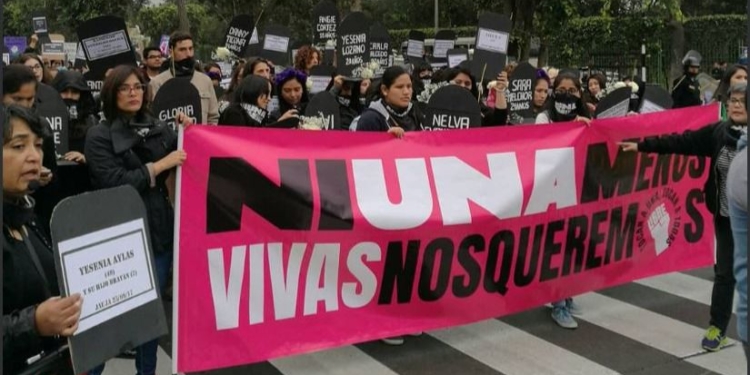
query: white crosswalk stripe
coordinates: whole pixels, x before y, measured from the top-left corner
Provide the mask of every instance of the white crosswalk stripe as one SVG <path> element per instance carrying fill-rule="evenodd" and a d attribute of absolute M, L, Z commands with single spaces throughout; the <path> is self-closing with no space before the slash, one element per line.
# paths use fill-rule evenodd
<path fill-rule="evenodd" d="M 536 309 L 501 321 L 493 319 L 465 326 L 436 331 L 419 338 L 407 338 L 407 345 L 395 348 L 383 347 L 378 343 L 344 347 L 326 351 L 276 360 L 266 363 L 216 371 L 221 375 L 247 374 L 268 375 L 346 375 L 351 374 L 398 375 L 447 374 L 456 371 L 435 372 L 436 361 L 471 368 L 471 374 L 506 375 L 538 374 L 542 375 L 577 374 L 607 375 L 644 373 L 669 375 L 674 374 L 707 374 L 738 375 L 748 373 L 742 347 L 740 343 L 716 353 L 703 353 L 699 344 L 705 328 L 686 323 L 692 321 L 678 316 L 669 317 L 627 302 L 629 297 L 614 298 L 598 293 L 589 293 L 575 298 L 585 313 L 576 319 L 584 325 L 577 331 L 566 331 L 554 325 L 547 309 Z M 675 273 L 638 281 L 634 283 L 656 290 L 648 297 L 653 299 L 655 293 L 679 301 L 709 305 L 712 282 L 681 273 Z M 114 359 L 109 362 L 104 375 L 126 375 L 135 372 L 133 360 Z M 157 375 L 170 374 L 171 362 L 167 353 L 160 349 Z"/>

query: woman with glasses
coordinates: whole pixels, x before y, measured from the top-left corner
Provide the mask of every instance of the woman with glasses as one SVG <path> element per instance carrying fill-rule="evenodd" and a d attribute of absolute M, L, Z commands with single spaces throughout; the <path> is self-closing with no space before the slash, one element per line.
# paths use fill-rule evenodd
<path fill-rule="evenodd" d="M 550 124 L 560 122 L 566 122 L 575 121 L 590 124 L 590 116 L 582 99 L 582 87 L 577 75 L 571 72 L 560 72 L 554 80 L 552 93 L 547 102 L 547 106 L 545 110 L 537 115 L 536 124 Z M 579 325 L 572 315 L 579 315 L 583 312 L 571 297 L 561 301 L 552 302 L 552 319 L 560 326 L 567 329 L 576 329 Z"/>
<path fill-rule="evenodd" d="M 50 85 L 53 79 L 53 78 L 48 70 L 44 64 L 42 58 L 38 55 L 31 53 L 27 53 L 20 56 L 17 62 L 30 68 L 34 73 L 36 77 L 38 82 Z"/>
<path fill-rule="evenodd" d="M 101 93 L 105 120 L 91 128 L 88 132 L 85 144 L 85 157 L 87 161 L 93 187 L 99 189 L 130 185 L 138 191 L 146 207 L 156 273 L 162 294 L 173 262 L 173 246 L 174 214 L 170 196 L 173 187 L 169 183 L 176 167 L 182 165 L 186 158 L 186 152 L 177 149 L 177 136 L 171 128 L 151 115 L 148 110 L 149 95 L 145 78 L 140 69 L 134 66 L 122 65 L 115 68 L 105 80 Z M 138 374 L 151 375 L 155 373 L 158 343 L 154 340 L 136 348 L 136 367 Z M 177 117 L 177 122 L 183 125 L 189 124 L 189 117 L 181 113 Z M 104 365 L 88 374 L 101 374 Z"/>
<path fill-rule="evenodd" d="M 702 341 L 702 347 L 709 351 L 718 351 L 727 345 L 726 330 L 732 314 L 735 280 L 733 272 L 734 246 L 730 222 L 726 187 L 729 167 L 737 152 L 738 139 L 747 134 L 746 83 L 740 82 L 730 87 L 727 103 L 728 120 L 723 120 L 694 131 L 687 131 L 681 134 L 646 140 L 638 143 L 624 142 L 619 144 L 624 151 L 711 157 L 709 173 L 704 189 L 707 207 L 713 215 L 716 235 L 716 263 L 710 313 L 710 325 Z"/>

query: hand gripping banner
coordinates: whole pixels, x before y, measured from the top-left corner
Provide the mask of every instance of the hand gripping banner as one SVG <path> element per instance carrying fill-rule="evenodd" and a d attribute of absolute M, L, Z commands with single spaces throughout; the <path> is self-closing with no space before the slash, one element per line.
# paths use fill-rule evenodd
<path fill-rule="evenodd" d="M 192 126 L 185 131 L 182 142 L 188 156 L 178 178 L 175 338 L 174 360 L 176 372 L 192 372 L 233 366 L 419 331 L 428 331 L 516 313 L 545 303 L 663 273 L 711 265 L 713 257 L 713 227 L 702 190 L 710 166 L 707 159 L 687 156 L 626 153 L 616 143 L 696 129 L 718 120 L 718 109 L 713 106 L 596 121 L 589 127 L 580 123 L 522 126 L 442 132 L 407 133 L 402 140 L 383 133 L 320 132 L 223 127 Z"/>

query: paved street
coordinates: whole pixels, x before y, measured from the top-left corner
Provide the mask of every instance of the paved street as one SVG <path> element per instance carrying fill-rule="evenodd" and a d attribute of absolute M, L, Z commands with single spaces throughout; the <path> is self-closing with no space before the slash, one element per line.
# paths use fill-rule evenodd
<path fill-rule="evenodd" d="M 549 308 L 542 307 L 519 314 L 460 327 L 428 333 L 420 337 L 407 337 L 405 346 L 393 347 L 374 342 L 236 368 L 210 372 L 205 374 L 232 375 L 246 374 L 261 375 L 346 375 L 350 374 L 389 375 L 453 374 L 504 375 L 586 374 L 691 375 L 705 374 L 746 375 L 747 369 L 741 345 L 737 344 L 718 353 L 703 353 L 699 345 L 709 318 L 712 270 L 703 269 L 689 272 L 665 275 L 578 297 L 577 301 L 585 311 L 578 319 L 580 326 L 576 331 L 564 330 L 551 321 Z M 133 360 L 115 359 L 108 363 L 105 375 L 130 375 L 135 372 Z M 171 350 L 170 342 L 165 338 L 160 353 L 159 374 L 170 374 L 171 364 L 168 354 Z M 730 338 L 737 340 L 736 323 L 733 318 L 729 333 Z"/>

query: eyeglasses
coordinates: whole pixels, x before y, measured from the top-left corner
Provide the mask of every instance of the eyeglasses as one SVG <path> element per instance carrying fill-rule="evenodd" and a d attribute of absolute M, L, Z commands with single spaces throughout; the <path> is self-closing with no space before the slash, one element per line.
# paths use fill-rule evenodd
<path fill-rule="evenodd" d="M 146 58 L 148 59 L 160 59 L 163 57 L 160 55 L 151 55 Z"/>
<path fill-rule="evenodd" d="M 137 84 L 132 86 L 124 85 L 123 85 L 118 88 L 118 92 L 122 94 L 128 94 L 131 92 L 141 92 L 145 90 L 145 85 L 141 84 Z"/>
<path fill-rule="evenodd" d="M 728 100 L 729 105 L 738 105 L 742 107 L 746 107 L 746 103 L 744 99 L 740 99 L 732 98 Z"/>
<path fill-rule="evenodd" d="M 563 95 L 566 93 L 567 93 L 571 95 L 577 95 L 579 94 L 579 90 L 575 88 L 572 88 L 567 90 L 561 89 L 555 90 L 555 94 L 558 95 Z"/>
<path fill-rule="evenodd" d="M 31 66 L 28 67 L 31 69 L 35 71 L 37 70 L 41 70 L 42 68 L 42 66 L 38 64 Z"/>

